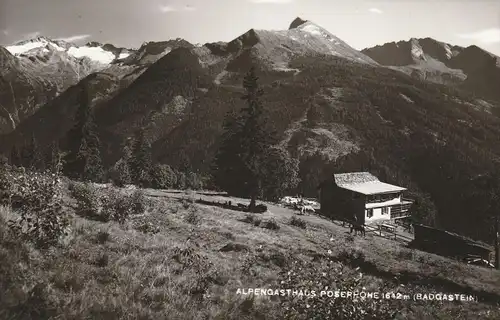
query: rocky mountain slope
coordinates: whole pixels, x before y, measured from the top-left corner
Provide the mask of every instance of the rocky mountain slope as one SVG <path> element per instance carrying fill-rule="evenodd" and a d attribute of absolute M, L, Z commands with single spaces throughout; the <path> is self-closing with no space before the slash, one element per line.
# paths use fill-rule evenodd
<path fill-rule="evenodd" d="M 408 41 L 394 42 L 362 50 L 362 52 L 382 65 L 402 71 L 414 77 L 434 82 L 455 85 L 468 90 L 479 95 L 484 95 L 490 98 L 500 98 L 498 87 L 500 83 L 500 58 L 476 46 L 470 46 L 466 48 L 455 46 L 429 38 L 421 39 L 412 38 Z"/>
<path fill-rule="evenodd" d="M 284 147 L 301 161 L 301 191 L 315 197 L 317 184 L 334 171 L 370 171 L 382 180 L 408 187 L 422 209 L 415 215 L 427 222 L 481 239 L 491 237 L 491 225 L 484 219 L 488 209 L 470 205 L 487 201 L 473 196 L 481 193 L 473 178 L 494 168 L 492 161 L 500 156 L 500 120 L 497 115 L 499 100 L 486 101 L 457 88 L 426 81 L 380 65 L 311 22 L 296 19 L 289 30 L 279 31 L 250 30 L 229 43 L 218 42 L 195 46 L 179 41 L 180 46 L 170 51 L 162 44 L 147 44 L 143 51 L 164 56 L 133 74 L 131 83 L 120 87 L 121 78 L 102 71 L 88 76 L 43 107 L 9 134 L 0 136 L 0 151 L 8 152 L 13 144 L 21 144 L 34 133 L 44 147 L 54 140 L 64 140 L 83 88 L 87 86 L 93 94 L 106 165 L 112 165 L 120 156 L 121 143 L 144 125 L 153 145 L 154 157 L 158 161 L 176 166 L 188 158 L 196 171 L 207 172 L 219 144 L 223 120 L 228 112 L 237 112 L 243 103 L 241 99 L 243 74 L 253 65 L 257 66 L 261 84 L 265 92 L 263 100 Z M 109 68 L 138 64 L 127 61 L 128 57 Z M 140 49 L 131 55 L 137 61 L 144 61 Z M 468 49 L 464 50 L 454 58 L 467 60 Z M 478 71 L 470 64 L 465 70 L 469 75 Z"/>
<path fill-rule="evenodd" d="M 23 41 L 0 49 L 0 134 L 10 132 L 15 129 L 18 124 L 30 116 L 40 107 L 50 102 L 56 97 L 63 93 L 71 86 L 76 84 L 90 74 L 97 72 L 107 74 L 106 81 L 114 81 L 114 86 L 103 85 L 104 91 L 97 93 L 100 98 L 108 97 L 114 92 L 127 86 L 134 80 L 150 65 L 174 48 L 192 45 L 181 39 L 162 42 L 153 42 L 145 43 L 137 50 L 118 48 L 113 45 L 90 42 L 83 46 L 79 46 L 59 40 L 53 40 L 43 37 Z"/>

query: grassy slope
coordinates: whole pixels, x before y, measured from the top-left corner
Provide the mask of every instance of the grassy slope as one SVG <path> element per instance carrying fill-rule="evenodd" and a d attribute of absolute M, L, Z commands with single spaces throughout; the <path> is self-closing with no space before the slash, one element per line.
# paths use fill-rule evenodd
<path fill-rule="evenodd" d="M 308 226 L 305 230 L 290 225 L 291 211 L 270 204 L 270 212 L 258 216 L 265 221 L 273 217 L 282 228 L 278 230 L 269 230 L 241 221 L 245 215 L 240 212 L 195 204 L 181 199 L 198 198 L 203 196 L 147 191 L 153 203 L 144 216 L 135 217 L 124 225 L 91 221 L 77 216 L 73 219 L 73 234 L 64 247 L 42 254 L 31 247 L 14 240 L 6 232 L 4 221 L 0 222 L 0 289 L 0 318 L 6 318 L 35 310 L 47 312 L 43 314 L 32 313 L 30 318 L 41 319 L 57 315 L 62 319 L 207 319 L 282 319 L 284 298 L 272 299 L 264 297 L 253 300 L 236 295 L 236 289 L 253 287 L 282 288 L 279 281 L 286 280 L 286 272 L 293 269 L 293 260 L 309 260 L 311 269 L 329 259 L 336 262 L 342 273 L 362 274 L 361 286 L 369 290 L 397 290 L 403 293 L 420 292 L 470 293 L 480 296 L 481 303 L 390 301 L 392 307 L 399 308 L 404 319 L 472 319 L 476 318 L 497 319 L 500 315 L 496 302 L 500 301 L 500 272 L 462 264 L 438 256 L 404 248 L 395 242 L 370 235 L 349 239 L 343 228 L 316 216 L 304 216 Z M 322 284 L 308 284 L 304 289 L 320 290 L 323 284 L 332 286 L 340 274 L 333 272 L 322 276 L 314 274 L 312 280 L 320 280 Z M 156 234 L 138 232 L 134 227 L 138 221 L 148 221 L 159 227 L 160 232 Z M 176 250 L 191 248 L 190 260 L 176 259 Z M 37 283 L 49 284 L 47 288 L 29 298 L 30 289 Z M 224 245 L 243 244 L 241 251 L 219 252 Z M 1 209 L 2 221 L 16 216 L 10 210 Z M 231 198 L 233 202 L 245 200 Z"/>

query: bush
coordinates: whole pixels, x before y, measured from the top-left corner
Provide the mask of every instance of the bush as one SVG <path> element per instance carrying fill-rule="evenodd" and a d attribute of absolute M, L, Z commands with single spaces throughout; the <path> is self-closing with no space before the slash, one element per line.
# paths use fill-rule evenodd
<path fill-rule="evenodd" d="M 194 225 L 198 225 L 201 221 L 201 219 L 198 213 L 197 207 L 193 206 L 191 207 L 190 207 L 187 214 L 185 218 L 187 222 Z"/>
<path fill-rule="evenodd" d="M 249 214 L 248 213 L 242 221 L 248 223 L 253 223 L 255 221 L 255 217 L 253 215 Z"/>
<path fill-rule="evenodd" d="M 104 222 L 110 221 L 108 216 L 102 214 L 101 210 L 101 199 L 99 193 L 97 189 L 93 184 L 88 182 L 84 183 L 78 182 L 72 182 L 70 185 L 70 190 L 72 195 L 77 202 L 76 213 L 81 216 Z"/>
<path fill-rule="evenodd" d="M 257 213 L 263 213 L 267 211 L 268 209 L 267 205 L 263 204 L 259 204 L 255 206 L 255 208 L 254 212 Z"/>
<path fill-rule="evenodd" d="M 183 190 L 186 189 L 187 185 L 187 179 L 186 175 L 182 172 L 177 172 L 177 176 L 175 188 Z"/>
<path fill-rule="evenodd" d="M 267 229 L 274 230 L 279 230 L 280 228 L 279 224 L 278 224 L 274 218 L 269 219 L 271 220 L 266 221 L 263 227 Z"/>
<path fill-rule="evenodd" d="M 132 195 L 130 197 L 130 201 L 132 205 L 132 208 L 133 214 L 138 215 L 142 214 L 146 211 L 147 203 L 148 202 L 143 190 L 139 189 L 135 191 L 134 191 Z"/>
<path fill-rule="evenodd" d="M 159 227 L 151 222 L 144 221 L 140 221 L 135 224 L 134 228 L 139 231 L 143 233 L 150 234 L 156 234 L 160 232 L 160 227 Z"/>
<path fill-rule="evenodd" d="M 193 172 L 189 172 L 186 176 L 186 188 L 194 190 L 201 190 L 203 187 L 203 181 L 201 177 L 197 174 Z"/>
<path fill-rule="evenodd" d="M 0 205 L 7 205 L 5 206 L 11 205 L 11 204 L 12 188 L 13 190 L 11 175 L 9 175 L 9 171 L 8 171 L 10 167 L 6 164 L 0 164 Z"/>
<path fill-rule="evenodd" d="M 291 219 L 290 223 L 292 226 L 296 226 L 303 229 L 306 229 L 307 226 L 306 221 L 300 218 L 293 216 Z"/>
<path fill-rule="evenodd" d="M 96 238 L 97 243 L 102 244 L 106 243 L 110 238 L 110 233 L 107 231 L 101 230 L 97 233 Z"/>
<path fill-rule="evenodd" d="M 34 243 L 38 248 L 47 248 L 58 244 L 59 240 L 64 236 L 68 234 L 70 222 L 67 214 L 63 208 L 63 201 L 62 194 L 63 188 L 58 174 L 47 174 L 32 172 L 25 174 L 21 171 L 10 171 L 7 167 L 3 174 L 3 180 L 8 181 L 7 185 L 10 189 L 5 194 L 11 203 L 17 210 L 20 214 L 20 219 L 8 221 L 10 229 L 23 238 Z"/>
<path fill-rule="evenodd" d="M 187 210 L 188 209 L 195 203 L 195 196 L 194 192 L 190 191 L 188 191 L 187 193 L 186 191 L 181 201 L 183 208 Z"/>
<path fill-rule="evenodd" d="M 126 160 L 125 159 L 121 159 L 110 169 L 109 173 L 109 177 L 114 185 L 118 186 L 119 187 L 123 187 L 126 185 L 131 184 L 131 177 L 130 168 Z"/>
<path fill-rule="evenodd" d="M 90 183 L 81 183 L 79 182 L 70 184 L 70 189 L 74 198 L 77 200 L 77 214 L 95 220 L 103 222 L 107 222 L 111 220 L 116 221 L 123 224 L 128 217 L 134 214 L 139 215 L 145 212 L 148 204 L 147 199 L 142 190 L 136 190 L 131 195 L 123 194 L 118 190 L 114 188 L 107 188 L 103 190 L 99 190 Z"/>
<path fill-rule="evenodd" d="M 177 184 L 177 173 L 168 165 L 158 164 L 153 167 L 152 173 L 152 187 L 156 189 L 167 189 L 174 188 Z"/>
<path fill-rule="evenodd" d="M 364 280 L 363 275 L 357 271 L 346 268 L 340 263 L 334 262 L 330 256 L 318 262 L 302 261 L 294 261 L 289 268 L 281 272 L 278 280 L 284 288 L 311 289 L 316 291 L 316 296 L 306 294 L 302 297 L 286 296 L 281 300 L 281 306 L 283 310 L 285 319 L 353 319 L 357 320 L 374 319 L 393 319 L 397 309 L 394 305 L 389 305 L 389 300 L 365 298 L 333 298 L 319 295 L 321 290 L 340 290 L 352 292 L 359 292 L 363 290 Z M 380 288 L 379 292 L 385 292 L 385 288 Z M 315 284 L 315 288 L 311 288 L 311 284 Z"/>
<path fill-rule="evenodd" d="M 134 206 L 132 202 L 132 197 L 120 194 L 120 192 L 115 189 L 110 189 L 102 195 L 102 216 L 109 220 L 116 221 L 123 224 L 134 212 Z"/>

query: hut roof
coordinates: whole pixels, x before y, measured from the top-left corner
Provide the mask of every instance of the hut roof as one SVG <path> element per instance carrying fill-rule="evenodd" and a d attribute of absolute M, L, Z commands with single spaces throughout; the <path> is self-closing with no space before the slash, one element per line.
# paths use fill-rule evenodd
<path fill-rule="evenodd" d="M 378 178 L 371 174 L 367 172 L 354 172 L 350 173 L 334 174 L 334 180 L 336 185 L 342 188 L 366 195 L 378 194 L 396 192 L 403 191 L 407 189 L 402 187 L 401 187 L 382 182 Z"/>

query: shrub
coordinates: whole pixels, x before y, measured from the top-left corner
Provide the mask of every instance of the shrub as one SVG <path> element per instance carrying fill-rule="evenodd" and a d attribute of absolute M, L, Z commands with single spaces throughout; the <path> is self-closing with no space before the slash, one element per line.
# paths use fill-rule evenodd
<path fill-rule="evenodd" d="M 177 184 L 177 177 L 176 172 L 168 165 L 158 164 L 153 167 L 152 173 L 152 187 L 156 189 L 165 189 L 174 188 Z"/>
<path fill-rule="evenodd" d="M 389 304 L 389 300 L 366 298 L 346 298 L 320 297 L 320 290 L 340 290 L 352 292 L 358 292 L 363 290 L 363 275 L 356 270 L 347 269 L 340 263 L 334 262 L 330 257 L 318 262 L 303 261 L 299 260 L 291 263 L 291 269 L 287 268 L 281 272 L 278 279 L 283 287 L 302 289 L 311 289 L 316 291 L 316 295 L 304 295 L 303 297 L 285 296 L 280 303 L 283 310 L 285 319 L 353 319 L 357 320 L 374 319 L 393 319 L 397 308 Z M 380 288 L 381 293 L 387 288 Z"/>
<path fill-rule="evenodd" d="M 103 244 L 110 240 L 110 233 L 107 231 L 100 230 L 97 234 L 96 237 L 97 243 Z"/>
<path fill-rule="evenodd" d="M 123 187 L 126 185 L 131 184 L 131 177 L 130 168 L 126 160 L 125 159 L 121 159 L 110 169 L 109 173 L 109 177 L 114 185 L 118 186 L 119 187 Z"/>
<path fill-rule="evenodd" d="M 201 219 L 198 213 L 197 207 L 193 206 L 190 208 L 189 208 L 188 212 L 185 218 L 188 223 L 195 225 L 199 224 L 201 221 Z"/>
<path fill-rule="evenodd" d="M 13 189 L 11 175 L 9 175 L 9 169 L 10 167 L 6 164 L 0 164 L 0 205 L 10 205 L 11 203 L 12 189 Z"/>
<path fill-rule="evenodd" d="M 194 192 L 190 191 L 187 191 L 181 201 L 182 205 L 186 210 L 190 208 L 195 202 L 195 196 Z"/>
<path fill-rule="evenodd" d="M 190 172 L 186 174 L 186 188 L 194 190 L 201 190 L 203 187 L 203 181 L 200 175 L 197 174 L 193 172 Z"/>
<path fill-rule="evenodd" d="M 93 184 L 88 182 L 84 183 L 78 182 L 72 182 L 70 185 L 70 190 L 72 195 L 77 202 L 76 213 L 81 216 L 93 219 L 104 222 L 110 221 L 108 216 L 102 214 L 101 207 L 101 201 L 98 190 Z"/>
<path fill-rule="evenodd" d="M 62 192 L 63 188 L 58 174 L 46 174 L 34 172 L 30 172 L 26 174 L 22 174 L 22 172 L 6 171 L 4 177 L 11 182 L 7 183 L 11 189 L 8 192 L 8 197 L 13 201 L 11 202 L 20 214 L 20 219 L 9 221 L 9 227 L 17 234 L 27 240 L 32 242 L 40 248 L 45 248 L 56 245 L 62 237 L 68 234 L 70 222 L 67 214 L 63 208 Z"/>
<path fill-rule="evenodd" d="M 147 207 L 147 199 L 142 190 L 136 190 L 130 195 L 119 193 L 121 192 L 114 188 L 99 190 L 90 183 L 73 183 L 70 189 L 74 198 L 77 200 L 77 214 L 85 217 L 104 222 L 112 220 L 123 224 L 129 216 L 133 214 L 140 214 L 144 213 Z"/>
<path fill-rule="evenodd" d="M 109 257 L 107 253 L 101 253 L 96 257 L 95 264 L 99 267 L 105 267 L 108 265 L 109 261 Z"/>
<path fill-rule="evenodd" d="M 255 219 L 256 218 L 252 215 L 251 214 L 247 214 L 243 220 L 241 221 L 248 223 L 254 223 Z"/>
<path fill-rule="evenodd" d="M 351 234 L 347 234 L 345 237 L 346 242 L 352 243 L 352 241 L 353 243 L 355 239 L 353 235 Z"/>
<path fill-rule="evenodd" d="M 366 262 L 365 256 L 363 252 L 358 250 L 358 249 L 353 248 L 355 249 L 350 248 L 352 249 L 343 249 L 339 254 L 337 257 L 340 261 L 347 263 L 353 263 L 353 262 L 357 264 L 364 263 Z"/>
<path fill-rule="evenodd" d="M 27 293 L 23 295 L 24 297 L 17 302 L 17 304 L 8 308 L 6 313 L 13 316 L 8 319 L 50 319 L 57 318 L 58 314 L 57 306 L 57 302 L 53 301 L 51 298 L 54 289 L 49 286 L 47 282 L 42 280 L 38 283 Z"/>
<path fill-rule="evenodd" d="M 156 225 L 151 222 L 143 221 L 136 223 L 134 227 L 137 230 L 143 233 L 150 234 L 156 234 L 160 232 L 160 227 Z"/>
<path fill-rule="evenodd" d="M 307 226 L 306 221 L 300 218 L 293 216 L 291 219 L 290 223 L 291 225 L 299 227 L 299 228 L 306 229 Z"/>
<path fill-rule="evenodd" d="M 132 208 L 133 214 L 138 215 L 142 214 L 146 211 L 147 203 L 148 202 L 143 190 L 139 189 L 136 189 L 130 197 L 130 201 L 132 205 Z"/>
<path fill-rule="evenodd" d="M 254 212 L 257 213 L 262 213 L 266 212 L 268 208 L 267 209 L 267 205 L 263 204 L 259 204 L 255 206 L 255 208 Z"/>
<path fill-rule="evenodd" d="M 134 212 L 134 206 L 132 202 L 132 197 L 120 194 L 120 192 L 115 189 L 110 189 L 102 195 L 102 214 L 107 220 L 111 220 L 116 221 L 120 223 L 124 223 Z"/>
<path fill-rule="evenodd" d="M 187 179 L 186 175 L 182 172 L 177 172 L 176 177 L 177 175 L 175 188 L 183 190 L 186 189 L 187 185 Z"/>
<path fill-rule="evenodd" d="M 269 219 L 271 220 L 266 221 L 263 227 L 267 229 L 274 230 L 279 230 L 280 228 L 279 224 L 278 224 L 274 218 Z"/>

